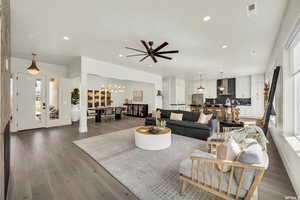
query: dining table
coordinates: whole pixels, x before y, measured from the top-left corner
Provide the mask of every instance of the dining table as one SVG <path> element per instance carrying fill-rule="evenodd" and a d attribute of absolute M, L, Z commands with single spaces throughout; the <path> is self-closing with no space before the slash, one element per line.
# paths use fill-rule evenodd
<path fill-rule="evenodd" d="M 116 117 L 118 114 L 118 117 L 116 118 L 121 119 L 121 115 L 122 117 L 121 113 L 119 114 L 116 113 L 117 108 L 121 108 L 122 111 L 127 109 L 125 108 L 127 107 L 121 106 L 99 106 L 95 108 L 96 114 L 95 118 L 95 122 L 97 123 L 101 122 L 101 116 L 105 111 L 105 110 L 109 109 L 113 109 L 113 113 L 115 113 Z"/>

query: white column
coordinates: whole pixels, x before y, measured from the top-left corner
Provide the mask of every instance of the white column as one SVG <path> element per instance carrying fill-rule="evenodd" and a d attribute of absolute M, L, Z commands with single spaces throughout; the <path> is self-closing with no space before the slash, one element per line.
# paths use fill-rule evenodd
<path fill-rule="evenodd" d="M 80 83 L 80 113 L 81 111 L 79 127 L 79 132 L 86 132 L 88 131 L 87 124 L 87 73 L 81 72 Z"/>

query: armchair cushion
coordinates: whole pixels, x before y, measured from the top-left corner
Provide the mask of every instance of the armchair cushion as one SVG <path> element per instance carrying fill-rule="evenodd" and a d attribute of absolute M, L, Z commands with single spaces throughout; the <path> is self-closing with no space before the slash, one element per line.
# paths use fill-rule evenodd
<path fill-rule="evenodd" d="M 265 159 L 261 146 L 256 140 L 252 139 L 247 139 L 248 141 L 248 145 L 245 150 L 241 153 L 237 160 L 238 161 L 242 163 L 249 164 L 261 164 L 265 162 L 264 157 Z M 243 187 L 245 190 L 249 190 L 256 175 L 256 173 L 254 169 L 246 169 L 244 178 Z M 241 179 L 241 176 L 242 172 L 241 168 L 236 168 L 234 172 L 234 175 L 237 182 Z"/>
<path fill-rule="evenodd" d="M 190 158 L 186 158 L 188 159 L 181 161 L 179 171 L 181 175 L 186 177 L 191 178 L 192 174 L 192 159 Z M 199 157 L 212 159 L 216 159 L 216 156 L 212 154 L 198 150 L 195 150 L 191 155 L 191 157 Z M 206 166 L 206 172 L 205 170 L 206 178 L 206 185 L 212 186 L 211 185 L 211 181 L 210 177 L 212 176 L 212 164 L 207 163 Z M 222 191 L 227 191 L 228 183 L 229 185 L 230 174 L 228 173 L 224 173 L 223 178 L 222 185 L 221 187 Z M 218 188 L 218 183 L 220 175 L 221 177 L 221 172 L 215 166 L 214 171 L 215 169 L 214 174 L 213 186 L 214 188 Z M 200 161 L 200 181 L 203 185 L 204 181 L 203 175 L 204 167 L 203 162 Z M 230 193 L 232 194 L 236 194 L 238 186 L 234 179 L 233 179 Z M 195 161 L 194 164 L 194 179 L 197 180 L 197 161 Z M 240 197 L 244 197 L 246 195 L 247 191 L 242 188 L 240 192 Z"/>

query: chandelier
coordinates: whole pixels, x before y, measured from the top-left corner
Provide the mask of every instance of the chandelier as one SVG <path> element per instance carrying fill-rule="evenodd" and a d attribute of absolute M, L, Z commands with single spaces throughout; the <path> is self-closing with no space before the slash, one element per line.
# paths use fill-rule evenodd
<path fill-rule="evenodd" d="M 102 91 L 117 92 L 115 93 L 120 92 L 124 92 L 126 88 L 125 87 L 125 86 L 116 85 L 112 86 L 113 85 L 108 85 L 108 87 L 105 87 L 103 84 L 102 87 L 99 89 Z"/>

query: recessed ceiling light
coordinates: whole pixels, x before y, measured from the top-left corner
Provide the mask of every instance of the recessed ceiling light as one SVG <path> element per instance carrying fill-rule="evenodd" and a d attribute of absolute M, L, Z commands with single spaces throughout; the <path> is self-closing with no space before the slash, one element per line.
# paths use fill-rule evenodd
<path fill-rule="evenodd" d="M 121 54 L 119 54 L 119 57 L 123 57 L 123 55 Z"/>
<path fill-rule="evenodd" d="M 204 22 L 206 22 L 212 19 L 211 18 L 210 16 L 205 16 L 203 19 Z"/>
<path fill-rule="evenodd" d="M 66 36 L 64 36 L 63 39 L 66 40 L 70 40 L 70 38 Z"/>
<path fill-rule="evenodd" d="M 226 45 L 222 45 L 222 49 L 225 49 L 229 47 Z"/>

